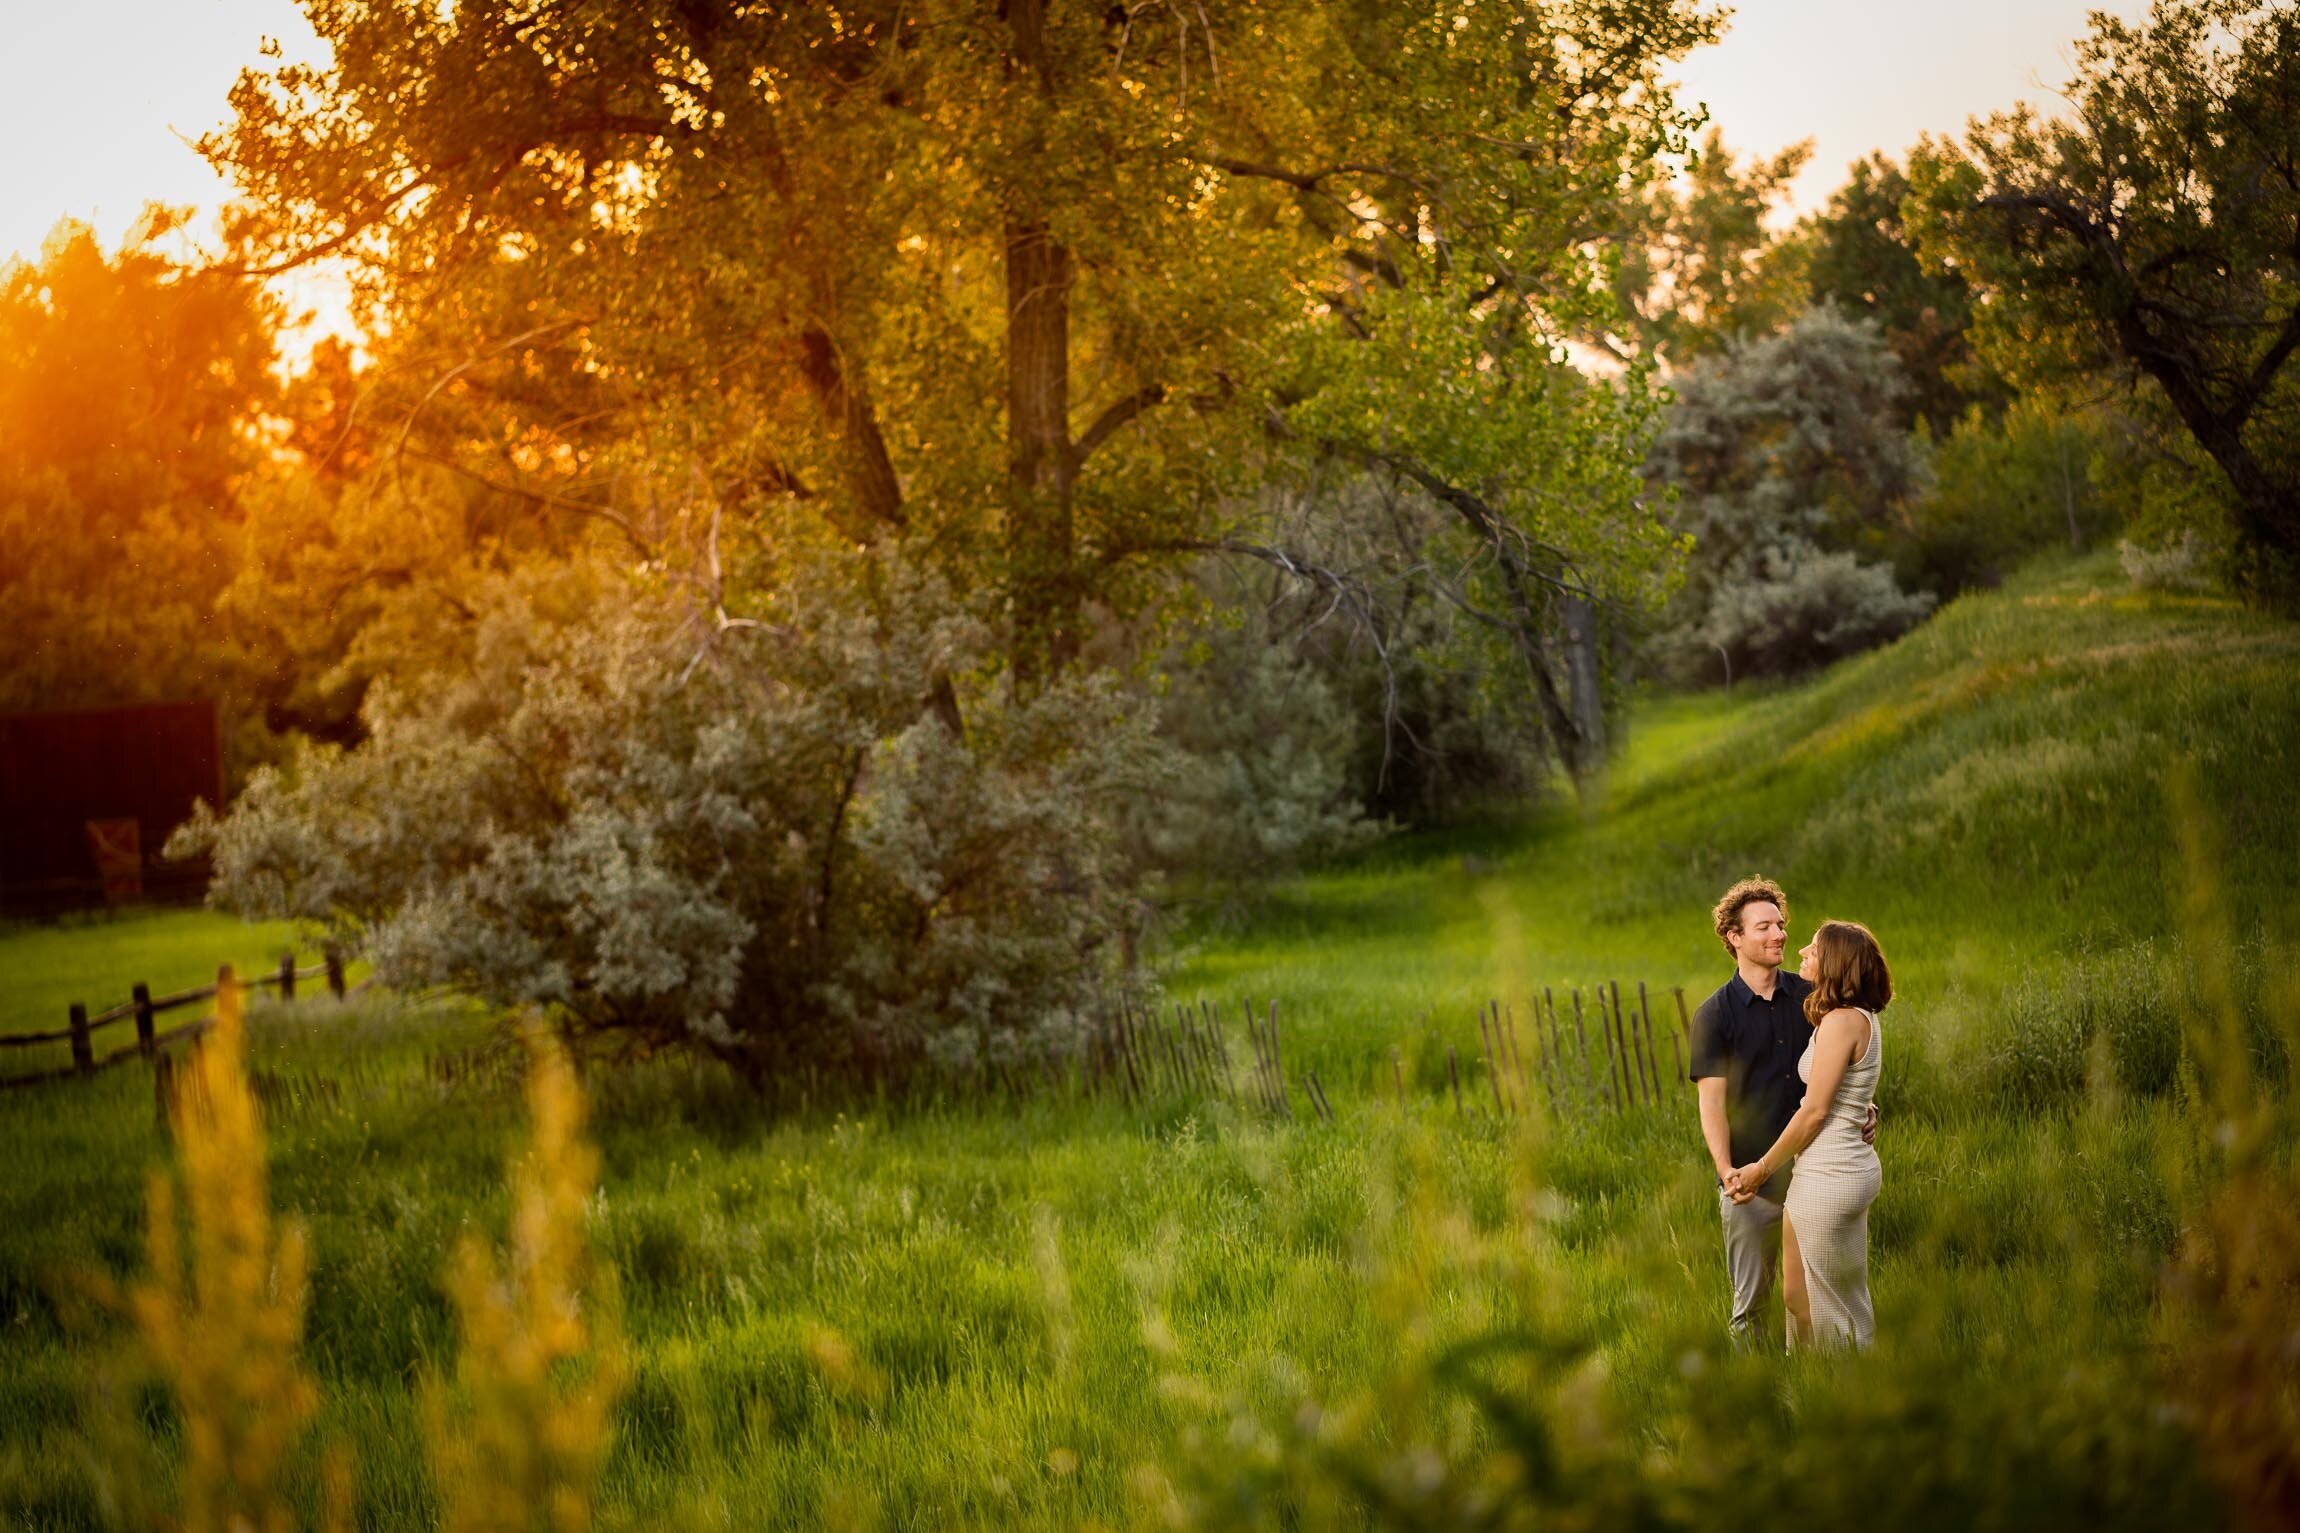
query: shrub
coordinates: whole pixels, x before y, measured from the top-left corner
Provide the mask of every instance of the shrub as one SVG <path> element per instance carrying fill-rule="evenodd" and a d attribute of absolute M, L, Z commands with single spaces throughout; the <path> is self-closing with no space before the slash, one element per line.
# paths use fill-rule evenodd
<path fill-rule="evenodd" d="M 1897 419 L 1903 389 L 1897 363 L 1870 324 L 1850 322 L 1826 306 L 1806 312 L 1780 333 L 1744 342 L 1686 372 L 1646 464 L 1650 481 L 1677 490 L 1676 527 L 1694 540 L 1683 587 L 1670 606 L 1652 654 L 1662 670 L 1686 678 L 1728 675 L 1795 673 L 1891 638 L 1919 621 L 1932 608 L 1931 596 L 1902 592 L 1890 570 L 1855 557 L 1919 486 L 1923 466 Z"/>
<path fill-rule="evenodd" d="M 1371 831 L 1348 776 L 1355 725 L 1338 689 L 1272 622 L 1267 608 L 1251 605 L 1212 612 L 1209 620 L 1170 648 L 1161 672 L 1166 685 L 1159 712 L 1159 733 L 1176 754 L 1176 769 L 1164 794 L 1129 802 L 1124 813 L 1146 861 L 1163 869 L 1227 878 L 1287 871 L 1308 854 L 1361 840 Z"/>
<path fill-rule="evenodd" d="M 2128 540 L 2118 540 L 2119 561 L 2127 577 L 2141 589 L 2169 591 L 2197 591 L 2208 589 L 2212 582 L 2206 566 L 2211 554 L 2199 533 L 2193 527 L 2181 529 L 2173 540 L 2161 547 L 2145 547 Z"/>
<path fill-rule="evenodd" d="M 2109 513 L 2090 470 L 2107 427 L 2097 417 L 2066 414 L 2022 401 L 1991 418 L 1976 406 L 1928 448 L 1928 487 L 1908 502 L 1880 544 L 1907 583 L 1944 599 L 1966 589 L 1996 585 L 2028 556 L 2055 545 L 2081 549 L 2104 529 Z"/>
<path fill-rule="evenodd" d="M 1100 679 L 1061 679 L 1024 698 L 988 684 L 961 690 L 962 733 L 929 704 L 943 679 L 987 673 L 990 631 L 933 582 L 877 555 L 805 564 L 774 597 L 775 620 L 724 631 L 668 598 L 583 566 L 528 566 L 484 588 L 455 660 L 423 687 L 380 683 L 365 711 L 371 738 L 351 751 L 312 749 L 292 773 L 260 771 L 228 819 L 202 812 L 173 845 L 215 857 L 214 903 L 321 922 L 366 951 L 388 984 L 449 984 L 495 1001 L 555 1006 L 570 1029 L 710 1050 L 757 1082 L 797 1064 L 884 1070 L 935 1052 L 953 1061 L 1055 1041 L 1096 993 L 1110 939 L 1134 916 L 1138 889 L 1119 834 L 1118 804 L 1165 776 L 1145 713 Z"/>

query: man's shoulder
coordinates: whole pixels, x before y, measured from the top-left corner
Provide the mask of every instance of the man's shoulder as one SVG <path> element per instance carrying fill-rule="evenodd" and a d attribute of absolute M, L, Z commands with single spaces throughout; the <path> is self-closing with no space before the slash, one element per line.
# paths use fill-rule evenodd
<path fill-rule="evenodd" d="M 1729 979 L 1701 1001 L 1695 1009 L 1693 1019 L 1698 1024 L 1713 1024 L 1721 1020 L 1727 1015 L 1728 1002 L 1732 979 Z"/>
<path fill-rule="evenodd" d="M 1779 994 L 1800 1002 L 1814 990 L 1815 984 L 1794 971 L 1783 967 L 1778 976 Z"/>

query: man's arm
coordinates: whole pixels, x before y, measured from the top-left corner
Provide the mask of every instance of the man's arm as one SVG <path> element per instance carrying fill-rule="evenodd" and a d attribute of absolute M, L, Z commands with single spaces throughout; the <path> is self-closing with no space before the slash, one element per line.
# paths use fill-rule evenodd
<path fill-rule="evenodd" d="M 1731 1150 L 1727 1094 L 1728 1053 L 1720 1024 L 1717 998 L 1713 996 L 1695 1010 L 1688 1031 L 1689 1074 L 1695 1080 L 1702 1135 L 1721 1183 L 1740 1199 Z"/>
<path fill-rule="evenodd" d="M 1720 1180 L 1730 1185 L 1736 1172 L 1731 1159 L 1730 1137 L 1726 1103 L 1726 1079 L 1721 1076 L 1705 1076 L 1697 1080 L 1699 1115 L 1703 1137 Z"/>

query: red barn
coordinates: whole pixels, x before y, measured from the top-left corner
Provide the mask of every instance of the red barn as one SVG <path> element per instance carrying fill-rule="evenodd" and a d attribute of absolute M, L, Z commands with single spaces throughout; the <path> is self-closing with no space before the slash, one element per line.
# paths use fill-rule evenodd
<path fill-rule="evenodd" d="M 158 855 L 169 834 L 191 815 L 196 797 L 220 806 L 224 797 L 224 761 L 216 703 L 204 701 L 0 716 L 0 912 L 15 915 L 51 913 L 70 906 L 144 899 L 193 899 L 205 888 L 206 866 L 165 863 Z"/>

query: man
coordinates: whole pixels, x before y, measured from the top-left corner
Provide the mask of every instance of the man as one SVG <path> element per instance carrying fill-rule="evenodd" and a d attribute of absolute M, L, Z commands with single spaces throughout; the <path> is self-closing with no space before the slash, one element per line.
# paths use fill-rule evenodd
<path fill-rule="evenodd" d="M 1801 1010 L 1810 982 L 1780 968 L 1787 949 L 1786 897 L 1769 879 L 1749 878 L 1734 884 L 1713 908 L 1714 930 L 1735 964 L 1735 974 L 1698 1008 L 1691 1023 L 1689 1074 L 1697 1085 L 1702 1134 L 1717 1174 L 1727 1262 L 1733 1294 L 1730 1328 L 1738 1345 L 1755 1342 L 1779 1262 L 1782 1207 L 1790 1177 L 1778 1174 L 1753 1191 L 1742 1189 L 1734 1172 L 1767 1152 L 1796 1112 L 1805 1093 L 1797 1066 L 1813 1031 Z M 1803 1273 L 1794 1269 L 1785 1275 L 1785 1297 L 1793 1302 L 1802 1295 Z M 1874 1140 L 1874 1107 L 1862 1137 Z"/>

